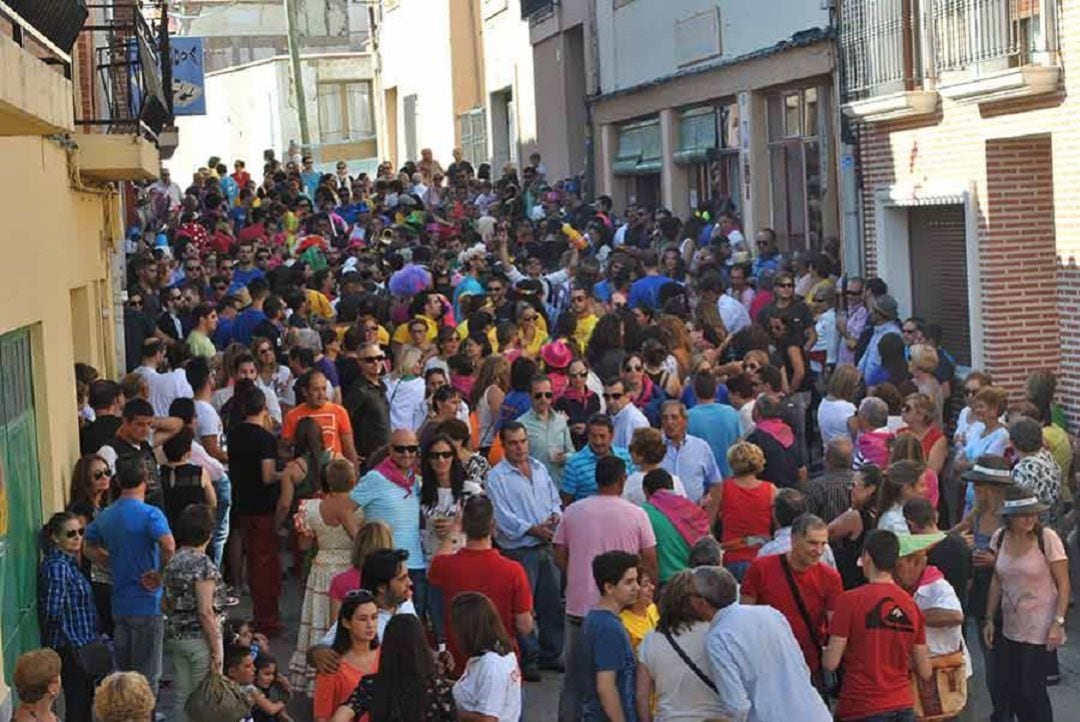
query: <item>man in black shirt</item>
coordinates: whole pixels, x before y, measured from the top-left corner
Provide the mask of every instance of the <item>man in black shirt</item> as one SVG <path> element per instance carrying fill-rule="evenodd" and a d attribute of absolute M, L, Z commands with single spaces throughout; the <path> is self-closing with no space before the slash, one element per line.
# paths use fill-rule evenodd
<path fill-rule="evenodd" d="M 91 382 L 88 402 L 95 415 L 95 420 L 80 430 L 80 452 L 83 456 L 95 453 L 98 449 L 114 436 L 121 425 L 121 414 L 125 400 L 119 384 L 108 379 L 101 379 Z"/>
<path fill-rule="evenodd" d="M 375 450 L 389 442 L 390 432 L 390 418 L 385 386 L 380 377 L 384 368 L 385 354 L 377 343 L 367 343 L 359 348 L 355 355 L 360 368 L 360 374 L 345 391 L 343 403 L 352 423 L 356 452 L 361 461 Z"/>
<path fill-rule="evenodd" d="M 967 610 L 967 589 L 972 567 L 971 550 L 963 537 L 955 533 L 950 533 L 929 551 L 928 563 L 939 569 L 954 589 L 963 607 Z M 929 534 L 938 532 L 937 521 L 937 513 L 930 501 L 922 497 L 917 497 L 907 501 L 903 507 L 903 514 L 912 534 Z"/>
<path fill-rule="evenodd" d="M 178 432 L 183 426 L 183 421 L 175 418 L 156 418 L 151 403 L 139 397 L 126 402 L 123 411 L 120 424 L 114 436 L 104 443 L 97 451 L 115 473 L 117 460 L 128 458 L 140 458 L 147 470 L 147 486 L 145 501 L 164 510 L 164 498 L 160 480 L 159 468 L 153 449 Z"/>

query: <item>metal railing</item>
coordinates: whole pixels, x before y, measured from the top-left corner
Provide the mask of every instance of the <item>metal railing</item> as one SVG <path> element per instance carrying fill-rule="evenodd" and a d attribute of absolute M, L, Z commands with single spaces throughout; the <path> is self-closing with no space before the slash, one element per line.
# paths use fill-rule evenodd
<path fill-rule="evenodd" d="M 1055 0 L 842 0 L 840 15 L 840 49 L 845 101 L 851 101 L 898 91 L 921 88 L 927 78 L 939 79 L 944 74 L 966 71 L 976 74 L 1032 64 L 1058 63 Z"/>
<path fill-rule="evenodd" d="M 166 94 L 165 87 L 171 88 L 171 66 L 166 62 L 163 73 L 162 56 L 168 57 L 168 39 L 163 22 L 160 34 L 150 27 L 138 4 L 129 0 L 88 5 L 94 15 L 95 23 L 88 24 L 82 29 L 91 39 L 103 37 L 104 43 L 95 43 L 95 90 L 100 92 L 108 112 L 106 117 L 76 118 L 76 125 L 102 128 L 108 133 L 137 134 L 154 141 L 165 126 L 173 121 L 171 93 Z"/>
<path fill-rule="evenodd" d="M 841 64 L 846 100 L 858 100 L 877 95 L 913 89 L 921 85 L 923 78 L 920 54 L 921 46 L 917 41 L 919 20 L 918 0 L 842 0 L 840 19 L 840 42 Z"/>

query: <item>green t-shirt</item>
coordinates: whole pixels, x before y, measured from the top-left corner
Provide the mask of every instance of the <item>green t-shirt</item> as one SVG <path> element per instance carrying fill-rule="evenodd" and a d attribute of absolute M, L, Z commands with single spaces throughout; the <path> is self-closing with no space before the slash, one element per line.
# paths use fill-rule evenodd
<path fill-rule="evenodd" d="M 656 538 L 660 583 L 664 584 L 678 572 L 687 568 L 690 548 L 686 541 L 667 517 L 647 501 L 642 507 L 646 513 L 648 517 Z"/>
<path fill-rule="evenodd" d="M 198 330 L 192 330 L 187 339 L 187 344 L 193 356 L 207 358 L 209 359 L 214 357 L 216 352 L 216 348 L 210 339 Z"/>

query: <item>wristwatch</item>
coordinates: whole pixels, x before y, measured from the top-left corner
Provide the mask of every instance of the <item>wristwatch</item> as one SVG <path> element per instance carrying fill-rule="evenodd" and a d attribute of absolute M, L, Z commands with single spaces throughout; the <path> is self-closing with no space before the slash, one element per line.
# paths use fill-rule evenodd
<path fill-rule="evenodd" d="M 1066 622 L 1066 618 L 1062 616 L 1058 616 L 1060 617 L 1056 617 L 1053 621 L 1057 624 L 1063 627 L 1065 626 Z"/>

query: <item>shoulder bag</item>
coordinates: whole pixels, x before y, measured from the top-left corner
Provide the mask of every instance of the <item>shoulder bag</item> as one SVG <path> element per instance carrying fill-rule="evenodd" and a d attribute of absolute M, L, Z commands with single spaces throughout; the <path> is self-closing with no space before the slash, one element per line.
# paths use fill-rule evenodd
<path fill-rule="evenodd" d="M 840 683 L 836 673 L 825 670 L 822 661 L 822 650 L 824 646 L 818 636 L 817 629 L 813 623 L 807 610 L 785 554 L 779 554 L 779 561 L 786 580 L 803 622 L 807 629 L 818 656 L 819 670 L 812 675 L 814 685 L 823 696 L 836 697 L 839 693 Z"/>
<path fill-rule="evenodd" d="M 665 631 L 663 634 L 673 649 L 691 670 L 701 681 L 705 685 L 714 693 L 718 692 L 716 685 L 692 660 L 676 642 L 670 631 Z"/>

